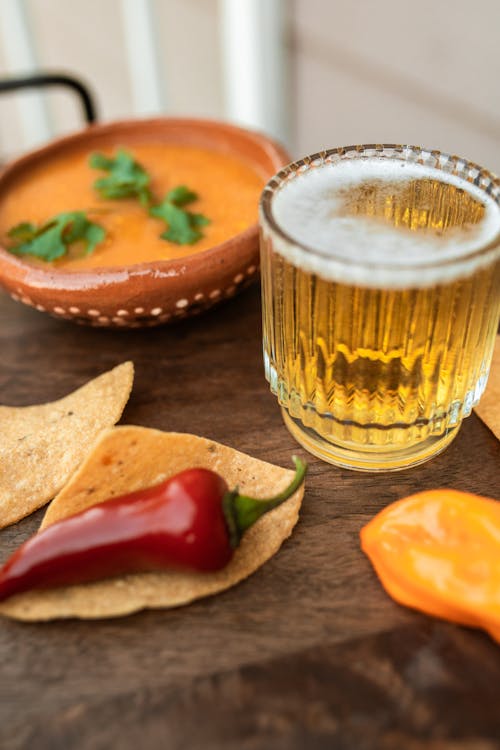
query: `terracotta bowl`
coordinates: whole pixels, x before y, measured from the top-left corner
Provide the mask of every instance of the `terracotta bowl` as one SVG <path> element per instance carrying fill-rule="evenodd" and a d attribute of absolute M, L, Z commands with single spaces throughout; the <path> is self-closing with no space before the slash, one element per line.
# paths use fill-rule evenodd
<path fill-rule="evenodd" d="M 111 266 L 82 271 L 67 271 L 35 267 L 0 247 L 0 282 L 14 299 L 57 317 L 88 325 L 106 327 L 136 327 L 156 325 L 201 312 L 224 299 L 233 296 L 258 276 L 258 227 L 257 223 L 223 243 L 182 258 L 122 266 Z M 25 175 L 36 165 L 84 147 L 90 151 L 122 145 L 152 142 L 198 146 L 239 156 L 247 163 L 254 166 L 265 181 L 291 160 L 283 148 L 264 135 L 220 122 L 192 119 L 160 118 L 156 119 L 124 121 L 91 126 L 72 135 L 55 140 L 39 150 L 31 152 L 8 165 L 0 177 L 0 194 L 7 190 L 21 174 Z"/>

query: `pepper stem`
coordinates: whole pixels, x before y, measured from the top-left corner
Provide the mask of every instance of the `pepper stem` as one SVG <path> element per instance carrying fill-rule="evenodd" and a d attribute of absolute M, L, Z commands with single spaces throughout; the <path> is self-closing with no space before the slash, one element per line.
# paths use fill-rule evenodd
<path fill-rule="evenodd" d="M 237 489 L 227 492 L 223 498 L 223 508 L 229 532 L 231 545 L 234 548 L 238 546 L 244 532 L 249 528 L 263 515 L 278 506 L 294 494 L 303 482 L 307 469 L 307 464 L 296 456 L 292 456 L 295 466 L 295 476 L 289 485 L 280 493 L 273 497 L 265 499 L 257 499 L 239 494 Z"/>

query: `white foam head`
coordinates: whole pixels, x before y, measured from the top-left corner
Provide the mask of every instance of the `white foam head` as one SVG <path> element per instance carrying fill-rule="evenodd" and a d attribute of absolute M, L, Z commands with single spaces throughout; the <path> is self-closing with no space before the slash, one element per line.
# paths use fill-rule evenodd
<path fill-rule="evenodd" d="M 295 245 L 279 237 L 273 237 L 274 247 L 295 265 L 326 278 L 370 286 L 426 286 L 470 274 L 480 265 L 492 261 L 491 253 L 486 259 L 477 251 L 493 242 L 500 234 L 500 205 L 482 190 L 464 179 L 438 169 L 396 159 L 369 157 L 341 160 L 312 167 L 284 182 L 273 196 L 271 210 L 276 223 L 299 245 Z M 413 231 L 405 226 L 395 226 L 389 221 L 345 211 L 346 199 L 353 187 L 371 184 L 393 186 L 424 178 L 451 184 L 465 191 L 485 209 L 478 223 L 440 233 L 423 230 Z"/>

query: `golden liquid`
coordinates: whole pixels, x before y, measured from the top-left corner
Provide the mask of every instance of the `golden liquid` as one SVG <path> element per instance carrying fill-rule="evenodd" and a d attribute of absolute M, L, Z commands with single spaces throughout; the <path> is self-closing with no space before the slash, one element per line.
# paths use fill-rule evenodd
<path fill-rule="evenodd" d="M 448 434 L 468 415 L 484 391 L 500 313 L 500 261 L 456 281 L 427 287 L 381 289 L 357 286 L 329 280 L 297 268 L 274 249 L 272 235 L 262 240 L 263 323 L 266 376 L 285 411 L 289 427 L 303 444 L 317 454 L 353 468 L 397 468 L 424 460 L 428 456 L 418 458 L 420 447 Z M 343 209 L 346 214 L 368 216 L 412 232 L 465 232 L 482 220 L 485 206 L 456 186 L 429 179 L 418 179 L 397 186 L 375 181 L 348 191 Z M 352 460 L 337 457 L 351 452 Z"/>

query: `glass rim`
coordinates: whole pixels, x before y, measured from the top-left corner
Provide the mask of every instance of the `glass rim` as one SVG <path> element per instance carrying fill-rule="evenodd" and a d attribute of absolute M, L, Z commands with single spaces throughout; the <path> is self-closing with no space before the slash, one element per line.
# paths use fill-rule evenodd
<path fill-rule="evenodd" d="M 259 210 L 261 226 L 267 227 L 284 242 L 322 260 L 335 262 L 344 267 L 360 267 L 360 260 L 351 260 L 345 256 L 325 251 L 296 239 L 275 219 L 272 205 L 275 194 L 289 181 L 295 179 L 306 170 L 328 164 L 335 164 L 344 159 L 369 158 L 376 157 L 419 164 L 459 178 L 489 196 L 500 207 L 500 178 L 494 173 L 464 158 L 434 149 L 430 150 L 418 146 L 395 144 L 362 144 L 326 149 L 304 157 L 285 166 L 268 181 L 262 192 L 259 204 Z M 363 268 L 383 271 L 385 269 L 394 273 L 454 266 L 482 256 L 487 256 L 496 249 L 500 250 L 500 227 L 493 238 L 486 243 L 480 243 L 465 254 L 450 258 L 442 258 L 425 263 L 410 263 L 403 265 L 397 265 L 371 260 L 362 262 Z"/>

